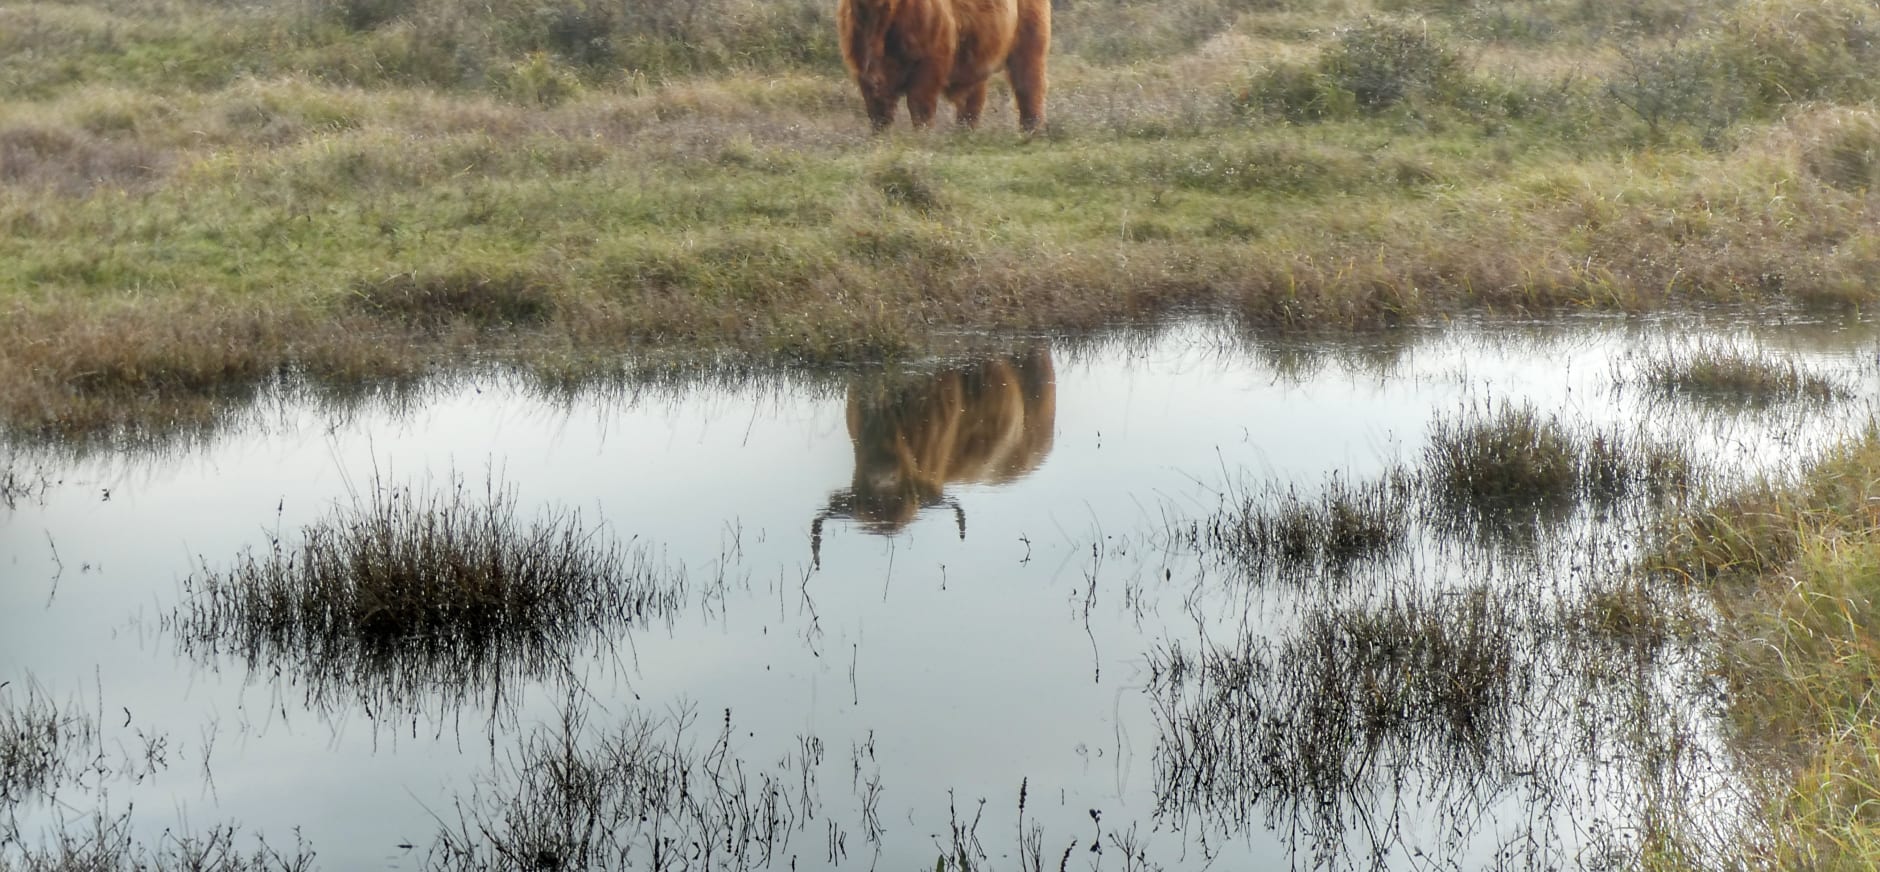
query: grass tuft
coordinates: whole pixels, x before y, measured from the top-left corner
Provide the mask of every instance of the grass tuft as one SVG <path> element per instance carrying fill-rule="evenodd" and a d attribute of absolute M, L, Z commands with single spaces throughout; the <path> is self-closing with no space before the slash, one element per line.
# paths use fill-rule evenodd
<path fill-rule="evenodd" d="M 1646 385 L 1666 395 L 1740 406 L 1803 400 L 1825 402 L 1845 399 L 1851 394 L 1847 388 L 1822 375 L 1808 371 L 1792 360 L 1761 352 L 1752 352 L 1725 346 L 1706 346 L 1676 355 L 1651 360 L 1645 365 L 1641 378 Z"/>
<path fill-rule="evenodd" d="M 929 162 L 920 160 L 905 154 L 897 154 L 871 171 L 869 181 L 890 203 L 924 215 L 944 210 L 947 206 L 942 182 L 936 178 Z"/>
<path fill-rule="evenodd" d="M 817 815 L 816 772 L 825 754 L 820 738 L 799 737 L 798 752 L 783 759 L 775 770 L 737 757 L 730 709 L 719 725 L 701 725 L 696 712 L 687 706 L 662 719 L 633 714 L 608 731 L 590 729 L 580 710 L 569 707 L 559 722 L 543 725 L 524 737 L 504 768 L 480 779 L 473 794 L 458 804 L 458 821 L 442 824 L 425 866 L 439 870 L 479 870 L 497 868 L 662 868 L 759 869 L 790 854 L 790 835 L 809 826 Z"/>
<path fill-rule="evenodd" d="M 1572 503 L 1581 485 L 1580 445 L 1574 434 L 1556 418 L 1543 418 L 1531 404 L 1516 406 L 1505 404 L 1496 411 L 1464 417 L 1440 417 L 1432 423 L 1429 443 L 1425 448 L 1425 468 L 1440 500 L 1490 513 L 1505 510 L 1531 509 Z"/>
<path fill-rule="evenodd" d="M 375 709 L 420 707 L 434 693 L 451 703 L 478 697 L 516 677 L 548 675 L 575 644 L 669 613 L 683 595 L 683 579 L 667 578 L 640 552 L 631 553 L 581 524 L 578 515 L 548 515 L 526 526 L 517 521 L 513 493 L 492 484 L 479 495 L 458 481 L 444 494 L 375 485 L 367 503 L 342 509 L 302 531 L 298 544 L 275 540 L 263 555 L 246 554 L 228 571 L 200 570 L 186 582 L 188 597 L 172 618 L 184 648 L 200 656 L 234 655 L 256 672 L 285 667 L 304 678 L 317 703 L 359 695 Z"/>

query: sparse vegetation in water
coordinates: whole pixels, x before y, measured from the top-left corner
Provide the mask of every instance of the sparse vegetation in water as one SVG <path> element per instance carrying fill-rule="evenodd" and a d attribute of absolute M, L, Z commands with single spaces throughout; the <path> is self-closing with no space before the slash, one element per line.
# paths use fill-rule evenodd
<path fill-rule="evenodd" d="M 1811 371 L 1792 359 L 1785 359 L 1772 354 L 1719 345 L 1712 345 L 1649 360 L 1639 378 L 1646 385 L 1670 397 L 1685 397 L 1708 402 L 1745 406 L 1802 400 L 1826 402 L 1844 399 L 1851 395 L 1847 388 L 1824 375 Z"/>
<path fill-rule="evenodd" d="M 107 798 L 115 785 L 145 782 L 168 768 L 173 749 L 168 736 L 137 731 L 137 746 L 126 747 L 118 736 L 109 738 L 98 714 L 80 702 L 57 702 L 35 680 L 0 681 L 0 868 L 25 872 L 68 872 L 72 870 L 111 870 L 164 872 L 215 869 L 233 872 L 303 872 L 312 868 L 313 850 L 296 838 L 293 851 L 272 848 L 263 838 L 247 836 L 235 824 L 217 824 L 199 831 L 176 828 L 153 843 L 142 842 L 130 807 L 110 813 Z"/>
<path fill-rule="evenodd" d="M 1158 808 L 1206 831 L 1234 832 L 1254 821 L 1302 834 L 1296 850 L 1318 863 L 1368 865 L 1384 861 L 1397 846 L 1347 838 L 1349 823 L 1410 799 L 1393 793 L 1411 783 L 1436 814 L 1452 799 L 1456 808 L 1471 806 L 1461 797 L 1503 781 L 1496 775 L 1534 765 L 1531 755 L 1545 752 L 1507 734 L 1538 722 L 1542 714 L 1527 697 L 1533 667 L 1522 653 L 1524 622 L 1510 597 L 1481 590 L 1439 593 L 1398 590 L 1374 608 L 1314 610 L 1296 631 L 1275 639 L 1244 632 L 1237 641 L 1191 653 L 1179 649 L 1158 652 L 1151 662 L 1151 686 L 1160 724 L 1155 763 Z"/>
<path fill-rule="evenodd" d="M 1407 474 L 1398 470 L 1373 481 L 1350 483 L 1334 476 L 1315 498 L 1306 498 L 1293 489 L 1244 494 L 1208 519 L 1205 525 L 1206 547 L 1222 550 L 1252 573 L 1275 570 L 1282 577 L 1295 577 L 1300 571 L 1341 570 L 1361 561 L 1387 556 L 1406 546 L 1412 513 L 1412 482 Z"/>
<path fill-rule="evenodd" d="M 444 821 L 425 864 L 435 870 L 477 870 L 515 866 L 523 868 L 699 868 L 740 870 L 765 868 L 800 853 L 790 843 L 825 838 L 815 774 L 822 755 L 821 741 L 808 736 L 800 743 L 804 753 L 777 770 L 749 765 L 735 754 L 730 710 L 719 723 L 702 722 L 695 710 L 683 709 L 663 719 L 631 715 L 609 730 L 590 729 L 581 710 L 567 708 L 559 724 L 546 724 L 527 735 L 507 765 L 488 774 L 470 795 L 458 800 L 457 821 Z"/>
<path fill-rule="evenodd" d="M 10 833 L 14 813 L 21 804 L 55 797 L 61 787 L 99 755 L 97 722 L 88 712 L 76 707 L 59 705 L 37 684 L 16 685 L 12 681 L 0 682 L 0 836 Z"/>
<path fill-rule="evenodd" d="M 27 471 L 9 461 L 6 465 L 0 467 L 0 507 L 14 509 L 20 501 L 32 499 L 44 493 L 50 485 L 50 479 L 44 472 Z"/>
<path fill-rule="evenodd" d="M 99 812 L 83 822 L 70 823 L 45 845 L 0 845 L 0 857 L 7 869 L 22 872 L 68 872 L 81 869 L 99 872 L 191 872 L 214 869 L 223 872 L 310 872 L 318 867 L 313 847 L 297 840 L 292 849 L 272 847 L 264 838 L 243 832 L 236 824 L 218 824 L 200 832 L 179 833 L 166 832 L 163 838 L 150 843 L 139 841 L 130 811 L 110 818 Z"/>
<path fill-rule="evenodd" d="M 358 698 L 380 713 L 483 700 L 519 676 L 549 677 L 576 645 L 670 615 L 684 599 L 684 573 L 658 564 L 644 549 L 631 549 L 584 525 L 577 514 L 550 514 L 525 525 L 517 516 L 513 493 L 492 483 L 479 494 L 458 480 L 442 493 L 375 483 L 364 502 L 336 508 L 328 518 L 301 531 L 298 543 L 275 539 L 263 554 L 246 554 L 227 570 L 201 569 L 185 583 L 186 598 L 169 620 L 183 648 L 201 657 L 233 656 L 257 674 L 277 669 L 301 680 L 313 706 Z"/>

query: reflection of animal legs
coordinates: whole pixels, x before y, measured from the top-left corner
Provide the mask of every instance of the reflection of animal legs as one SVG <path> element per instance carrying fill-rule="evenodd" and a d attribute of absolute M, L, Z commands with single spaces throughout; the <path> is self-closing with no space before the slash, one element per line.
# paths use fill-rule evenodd
<path fill-rule="evenodd" d="M 1045 62 L 1050 40 L 1050 4 L 1044 0 L 1020 0 L 1019 23 L 1017 37 L 1006 63 L 1007 76 L 1013 90 L 1021 129 L 1028 133 L 1037 132 L 1043 125 L 1045 95 L 1047 87 Z"/>

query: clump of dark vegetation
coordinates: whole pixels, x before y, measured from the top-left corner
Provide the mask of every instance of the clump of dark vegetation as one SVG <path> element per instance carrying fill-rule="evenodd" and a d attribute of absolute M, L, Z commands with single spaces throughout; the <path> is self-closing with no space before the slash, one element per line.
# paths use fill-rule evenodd
<path fill-rule="evenodd" d="M 1705 346 L 1682 353 L 1653 359 L 1644 366 L 1640 379 L 1647 386 L 1667 396 L 1738 407 L 1767 405 L 1787 401 L 1829 402 L 1844 399 L 1851 394 L 1846 387 L 1823 375 L 1807 370 L 1795 361 L 1762 352 L 1754 352 L 1726 346 Z"/>
<path fill-rule="evenodd" d="M 1424 451 L 1424 468 L 1438 497 L 1450 504 L 1490 512 L 1569 505 L 1579 493 L 1581 478 L 1581 447 L 1573 432 L 1557 419 L 1543 416 L 1531 405 L 1502 405 L 1498 411 L 1470 416 L 1440 417 L 1432 423 L 1429 439 Z"/>
<path fill-rule="evenodd" d="M 1505 404 L 1491 413 L 1480 410 L 1456 418 L 1440 417 L 1432 424 L 1423 471 L 1440 512 L 1470 522 L 1525 527 L 1547 518 L 1560 518 L 1583 498 L 1605 506 L 1638 494 L 1661 496 L 1685 494 L 1693 483 L 1695 466 L 1684 448 L 1638 435 L 1578 432 L 1552 417 L 1543 418 L 1533 406 Z"/>
<path fill-rule="evenodd" d="M 1701 473 L 1687 446 L 1635 431 L 1571 427 L 1526 405 L 1477 408 L 1457 417 L 1438 416 L 1433 422 L 1420 468 L 1392 468 L 1377 479 L 1353 484 L 1335 475 L 1316 496 L 1303 496 L 1294 488 L 1274 485 L 1234 496 L 1206 520 L 1180 522 L 1168 529 L 1174 543 L 1227 559 L 1254 580 L 1301 581 L 1327 571 L 1333 580 L 1346 580 L 1350 570 L 1403 556 L 1420 530 L 1473 542 L 1515 546 L 1531 552 L 1539 534 L 1585 509 L 1607 518 L 1617 511 L 1635 519 L 1697 492 Z"/>
<path fill-rule="evenodd" d="M 1623 573 L 1618 577 L 1597 585 L 1562 613 L 1562 624 L 1567 630 L 1584 634 L 1591 643 L 1605 642 L 1638 653 L 1654 651 L 1676 639 L 1694 638 L 1708 623 L 1697 618 L 1697 611 L 1678 589 L 1642 573 Z"/>
<path fill-rule="evenodd" d="M 1459 81 L 1465 70 L 1461 54 L 1431 33 L 1428 24 L 1371 19 L 1344 30 L 1320 61 L 1320 70 L 1337 87 L 1351 94 L 1358 109 L 1377 112 L 1417 96 L 1438 93 Z"/>
<path fill-rule="evenodd" d="M 226 572 L 204 568 L 186 581 L 187 598 L 170 619 L 184 649 L 200 656 L 233 655 L 258 674 L 275 670 L 303 679 L 312 704 L 358 698 L 375 710 L 418 710 L 438 698 L 448 707 L 496 693 L 517 679 L 551 676 L 577 644 L 671 614 L 685 594 L 683 574 L 657 566 L 643 549 L 630 551 L 582 524 L 578 514 L 551 514 L 525 525 L 518 520 L 512 494 L 492 484 L 480 495 L 458 481 L 444 493 L 375 485 L 366 503 L 336 509 L 328 518 L 303 530 L 297 544 L 274 540 L 263 555 L 247 554 Z"/>
<path fill-rule="evenodd" d="M 1209 519 L 1205 527 L 1206 546 L 1221 550 L 1251 572 L 1278 571 L 1284 578 L 1313 569 L 1341 570 L 1358 562 L 1394 554 L 1406 544 L 1412 515 L 1412 482 L 1408 475 L 1397 471 L 1373 481 L 1352 484 L 1334 477 L 1315 498 L 1302 498 L 1296 490 L 1244 496 Z"/>
<path fill-rule="evenodd" d="M 1461 54 L 1425 22 L 1369 19 L 1341 31 L 1332 45 L 1311 65 L 1279 65 L 1255 78 L 1233 101 L 1242 110 L 1259 110 L 1299 122 L 1346 117 L 1357 112 L 1376 113 L 1413 100 L 1428 100 L 1452 92 L 1465 80 L 1466 65 Z"/>
<path fill-rule="evenodd" d="M 1698 488 L 1701 471 L 1687 446 L 1649 437 L 1639 432 L 1629 433 L 1615 430 L 1595 432 L 1581 436 L 1582 446 L 1580 485 L 1582 493 L 1597 506 L 1610 507 L 1626 499 L 1642 496 L 1658 499 L 1686 497 Z"/>
<path fill-rule="evenodd" d="M 931 168 L 904 155 L 898 155 L 874 169 L 870 175 L 870 182 L 890 203 L 924 215 L 945 210 L 947 203 L 942 183 L 935 177 Z"/>

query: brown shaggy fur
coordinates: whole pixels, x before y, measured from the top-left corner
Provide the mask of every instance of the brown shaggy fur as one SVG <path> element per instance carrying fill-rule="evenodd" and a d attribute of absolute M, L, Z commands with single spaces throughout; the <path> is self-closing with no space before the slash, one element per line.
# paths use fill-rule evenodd
<path fill-rule="evenodd" d="M 864 380 L 850 386 L 847 422 L 856 457 L 852 486 L 831 496 L 829 507 L 813 525 L 814 545 L 819 545 L 821 521 L 833 517 L 853 518 L 873 532 L 888 534 L 904 528 L 922 509 L 950 503 L 943 491 L 951 483 L 1003 483 L 1016 480 L 1038 467 L 1052 446 L 1055 422 L 1055 381 L 1049 349 L 1042 347 L 996 357 L 971 366 L 913 380 Z"/>
<path fill-rule="evenodd" d="M 900 99 L 905 97 L 914 126 L 930 126 L 942 93 L 954 105 L 959 125 L 975 127 L 985 103 L 988 78 L 1003 66 L 1015 96 L 1021 130 L 1033 133 L 1041 127 L 1046 86 L 1046 59 L 1050 38 L 1050 0 L 840 0 L 838 11 L 839 36 L 846 65 L 860 88 L 869 117 L 876 131 L 890 125 Z"/>

